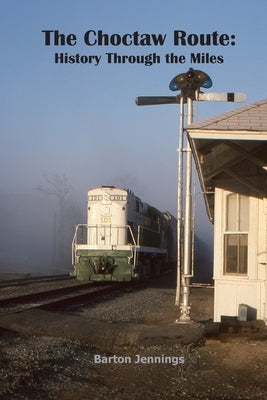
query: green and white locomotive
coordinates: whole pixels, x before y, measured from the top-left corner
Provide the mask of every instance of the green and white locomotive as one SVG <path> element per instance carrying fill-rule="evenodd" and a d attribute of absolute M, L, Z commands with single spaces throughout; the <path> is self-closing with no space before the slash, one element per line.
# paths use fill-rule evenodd
<path fill-rule="evenodd" d="M 171 263 L 175 263 L 176 251 L 176 219 L 168 212 L 160 212 L 155 208 L 143 202 L 130 191 L 109 186 L 88 190 L 87 224 L 81 224 L 76 226 L 72 247 L 74 274 L 79 280 L 106 281 L 128 281 L 141 278 L 146 276 L 157 275 Z"/>

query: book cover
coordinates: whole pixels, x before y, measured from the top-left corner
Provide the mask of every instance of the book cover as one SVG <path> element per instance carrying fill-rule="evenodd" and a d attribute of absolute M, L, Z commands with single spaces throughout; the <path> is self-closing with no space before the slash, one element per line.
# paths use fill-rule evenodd
<path fill-rule="evenodd" d="M 177 218 L 179 211 L 179 186 L 177 170 L 182 118 L 184 126 L 266 99 L 266 17 L 267 5 L 265 0 L 225 2 L 214 0 L 183 2 L 178 0 L 152 1 L 35 0 L 1 1 L 0 18 L 1 42 L 1 64 L 0 229 L 1 233 L 0 254 L 1 277 L 36 275 L 73 274 L 72 243 L 76 224 L 87 224 L 87 194 L 90 189 L 115 186 L 133 193 L 143 203 Z M 171 276 L 166 276 L 142 290 L 132 290 L 99 305 L 68 315 L 41 312 L 2 322 L 0 326 L 3 331 L 1 369 L 7 368 L 2 378 L 0 393 L 5 398 L 9 398 L 84 399 L 235 399 L 263 399 L 266 392 L 266 348 L 264 341 L 242 342 L 234 337 L 226 343 L 207 338 L 207 331 L 212 337 L 218 333 L 218 326 L 213 324 L 214 300 L 212 287 L 194 288 L 190 297 L 191 321 L 176 325 L 175 321 L 180 318 L 180 307 L 174 302 L 177 295 L 176 269 Z M 213 284 L 213 227 L 207 212 L 198 173 L 194 171 L 192 183 L 194 203 L 189 220 L 194 220 L 195 242 L 195 265 L 193 282 Z M 197 87 L 191 85 L 190 74 L 198 78 Z M 192 100 L 192 113 L 189 119 L 188 98 Z M 262 291 L 266 290 L 266 273 L 262 278 Z M 252 328 L 262 333 L 265 329 L 260 325 Z M 181 114 L 181 95 L 186 106 Z M 186 194 L 186 179 L 183 175 L 183 189 Z"/>

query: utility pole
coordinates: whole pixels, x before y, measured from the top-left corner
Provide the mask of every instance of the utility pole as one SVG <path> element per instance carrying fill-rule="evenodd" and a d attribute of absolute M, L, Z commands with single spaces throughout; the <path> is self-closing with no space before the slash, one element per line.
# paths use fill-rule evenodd
<path fill-rule="evenodd" d="M 200 88 L 208 89 L 212 86 L 212 82 L 210 78 L 205 72 L 191 68 L 185 73 L 179 74 L 172 79 L 169 85 L 170 90 L 175 91 L 180 90 L 181 94 L 174 96 L 149 96 L 136 98 L 136 104 L 140 106 L 150 105 L 171 104 L 180 104 L 180 120 L 178 140 L 178 167 L 177 190 L 177 280 L 175 304 L 180 306 L 180 318 L 176 322 L 190 322 L 190 279 L 193 275 L 192 260 L 192 240 L 194 233 L 192 230 L 192 191 L 191 187 L 192 179 L 192 152 L 187 136 L 184 141 L 184 104 L 187 103 L 187 126 L 193 123 L 193 101 L 221 101 L 242 102 L 246 100 L 246 95 L 239 93 L 201 93 Z M 183 197 L 184 165 L 185 163 L 185 193 Z M 182 156 L 185 152 L 185 157 Z"/>

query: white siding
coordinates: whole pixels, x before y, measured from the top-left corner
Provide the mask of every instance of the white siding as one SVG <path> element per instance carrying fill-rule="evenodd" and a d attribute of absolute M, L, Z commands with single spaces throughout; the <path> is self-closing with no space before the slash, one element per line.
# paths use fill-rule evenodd
<path fill-rule="evenodd" d="M 266 270 L 267 248 L 267 213 L 266 200 L 259 199 L 251 196 L 249 198 L 249 218 L 248 241 L 248 268 L 247 275 L 224 275 L 224 236 L 226 225 L 226 196 L 231 192 L 216 188 L 215 193 L 215 212 L 214 235 L 214 273 L 215 287 L 214 318 L 215 322 L 221 322 L 221 316 L 237 316 L 239 304 L 245 304 L 256 310 L 257 319 L 267 319 L 267 309 L 265 300 L 266 294 L 266 278 L 267 274 Z"/>

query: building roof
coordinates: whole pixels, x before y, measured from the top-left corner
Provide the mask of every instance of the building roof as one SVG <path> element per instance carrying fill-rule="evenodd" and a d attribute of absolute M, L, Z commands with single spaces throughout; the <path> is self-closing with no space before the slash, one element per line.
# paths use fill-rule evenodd
<path fill-rule="evenodd" d="M 224 113 L 190 125 L 190 130 L 198 131 L 199 129 L 203 130 L 212 131 L 242 131 L 267 132 L 267 99 L 258 102 L 250 105 L 239 108 L 235 110 Z"/>
<path fill-rule="evenodd" d="M 209 217 L 213 221 L 214 207 L 214 193 L 215 187 L 219 187 L 231 191 L 262 197 L 267 197 L 267 98 L 256 103 L 236 109 L 196 123 L 188 126 L 186 128 L 196 164 L 206 204 Z"/>

